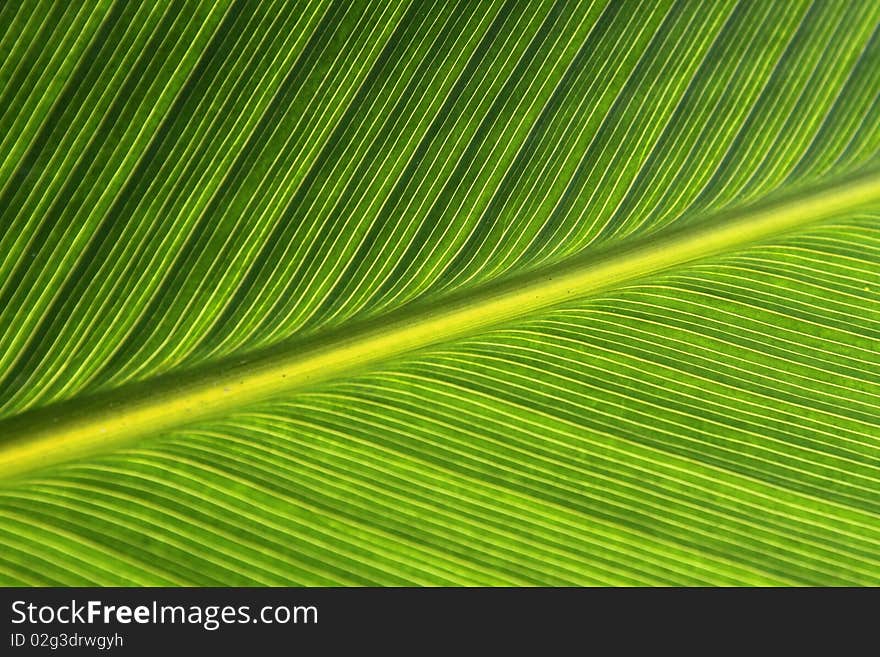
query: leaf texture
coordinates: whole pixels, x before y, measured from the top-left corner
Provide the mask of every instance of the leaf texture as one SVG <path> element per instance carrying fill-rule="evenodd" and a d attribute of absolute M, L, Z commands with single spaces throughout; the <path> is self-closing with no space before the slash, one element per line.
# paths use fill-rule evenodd
<path fill-rule="evenodd" d="M 880 584 L 880 266 L 880 10 L 867 2 L 545 2 L 425 3 L 5 3 L 0 13 L 0 456 L 14 448 L 16 422 L 38 412 L 60 426 L 105 393 L 124 417 L 136 386 L 162 380 L 168 400 L 186 393 L 173 377 L 199 370 L 220 378 L 233 363 L 247 371 L 255 354 L 281 347 L 294 354 L 330 334 L 357 342 L 357 326 L 406 313 L 422 322 L 454 299 L 485 300 L 494 286 L 539 279 L 597 254 L 619 263 L 635 245 L 665 244 L 670 234 L 705 234 L 705 259 L 667 263 L 548 307 L 522 307 L 464 335 L 439 332 L 417 352 L 403 346 L 349 371 L 187 421 L 185 408 L 169 425 L 121 444 L 98 433 L 96 454 L 18 474 L 0 485 L 0 582 L 12 584 L 603 584 Z M 783 214 L 802 199 L 834 200 L 853 180 L 868 190 L 858 207 L 809 215 L 776 234 L 748 234 L 719 254 L 708 239 L 759 207 Z"/>

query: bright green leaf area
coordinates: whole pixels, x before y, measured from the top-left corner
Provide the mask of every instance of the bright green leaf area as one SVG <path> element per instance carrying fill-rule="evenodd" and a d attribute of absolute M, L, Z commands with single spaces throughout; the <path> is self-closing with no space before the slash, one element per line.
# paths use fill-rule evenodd
<path fill-rule="evenodd" d="M 0 2 L 0 585 L 880 585 L 880 4 L 860 1 L 606 2 L 38 2 Z"/>

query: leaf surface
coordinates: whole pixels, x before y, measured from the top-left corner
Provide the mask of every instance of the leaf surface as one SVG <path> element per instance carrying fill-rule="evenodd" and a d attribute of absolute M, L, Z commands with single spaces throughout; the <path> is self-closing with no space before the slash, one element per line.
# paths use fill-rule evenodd
<path fill-rule="evenodd" d="M 880 223 L 880 10 L 857 1 L 835 3 L 560 3 L 6 3 L 0 10 L 0 474 L 0 582 L 11 584 L 725 584 L 876 584 L 880 581 Z"/>

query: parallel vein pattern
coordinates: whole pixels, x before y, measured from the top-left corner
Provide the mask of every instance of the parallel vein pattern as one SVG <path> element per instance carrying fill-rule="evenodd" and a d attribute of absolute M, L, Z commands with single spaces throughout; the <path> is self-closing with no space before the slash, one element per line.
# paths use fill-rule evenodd
<path fill-rule="evenodd" d="M 880 136 L 876 19 L 868 2 L 804 4 L 655 4 L 633 12 L 623 3 L 574 5 L 557 3 L 378 6 L 353 3 L 196 9 L 121 2 L 90 17 L 100 25 L 44 118 L 24 126 L 25 153 L 3 148 L 7 179 L 0 180 L 4 259 L 0 273 L 0 413 L 10 415 L 22 409 L 288 338 L 570 255 L 600 240 L 670 224 L 694 207 L 718 208 L 790 183 L 846 170 L 874 158 Z M 4 62 L 4 120 L 14 135 L 31 100 L 18 77 L 35 74 L 42 49 Z"/>
<path fill-rule="evenodd" d="M 112 2 L 58 3 L 27 0 L 0 5 L 0 422 L 38 408 L 335 330 L 403 308 L 420 307 L 607 247 L 623 246 L 716 212 L 823 185 L 880 165 L 880 8 L 870 2 L 514 2 Z M 41 471 L 0 487 L 0 583 L 48 584 L 880 584 L 880 303 L 880 214 L 868 211 L 839 218 L 389 362 L 366 372 L 148 438 L 132 447 Z"/>
<path fill-rule="evenodd" d="M 334 384 L 107 456 L 56 470 L 0 492 L 5 518 L 1 539 L 12 548 L 0 555 L 0 568 L 15 582 L 345 584 L 877 584 L 880 580 L 878 478 L 880 474 L 880 349 L 880 305 L 854 323 L 839 320 L 880 292 L 880 237 L 874 217 L 827 225 L 794 238 L 639 285 L 390 365 L 388 369 Z"/>

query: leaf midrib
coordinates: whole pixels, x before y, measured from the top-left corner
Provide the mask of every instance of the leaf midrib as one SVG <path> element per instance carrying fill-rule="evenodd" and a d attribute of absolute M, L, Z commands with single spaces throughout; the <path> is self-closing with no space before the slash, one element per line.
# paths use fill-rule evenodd
<path fill-rule="evenodd" d="M 880 171 L 875 170 L 794 195 L 714 214 L 683 228 L 671 229 L 595 254 L 587 254 L 501 282 L 486 284 L 431 305 L 420 305 L 306 341 L 293 341 L 247 357 L 215 362 L 196 370 L 164 374 L 153 379 L 81 399 L 76 398 L 0 421 L 0 479 L 6 479 L 44 466 L 114 448 L 149 435 L 220 415 L 240 407 L 344 375 L 421 348 L 456 339 L 564 302 L 609 289 L 644 276 L 747 245 L 835 215 L 864 209 L 880 203 Z"/>

